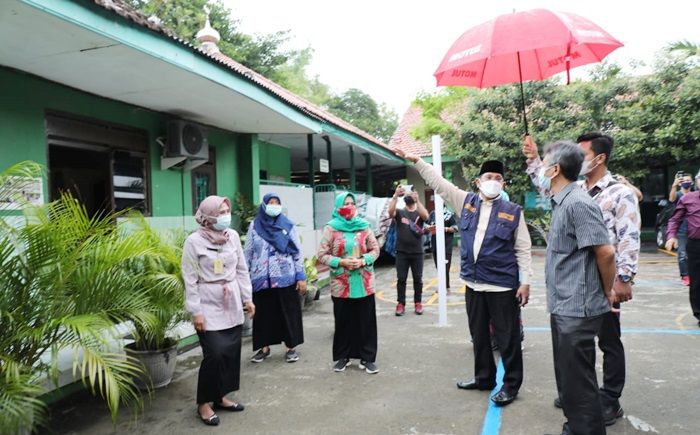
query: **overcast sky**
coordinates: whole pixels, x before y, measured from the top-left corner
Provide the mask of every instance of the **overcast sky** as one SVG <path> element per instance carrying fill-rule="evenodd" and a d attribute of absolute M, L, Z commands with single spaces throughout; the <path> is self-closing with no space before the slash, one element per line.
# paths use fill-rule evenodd
<path fill-rule="evenodd" d="M 358 0 L 351 2 L 337 2 L 325 0 L 223 0 L 232 10 L 234 17 L 241 20 L 241 30 L 247 33 L 266 33 L 289 29 L 294 37 L 292 47 L 310 46 L 316 50 L 310 71 L 338 93 L 354 86 L 368 93 L 379 102 L 385 102 L 401 116 L 419 91 L 435 89 L 435 81 L 432 75 L 446 51 L 465 30 L 500 14 L 543 7 L 578 14 L 591 20 L 626 45 L 608 56 L 626 66 L 634 58 L 650 63 L 655 52 L 671 41 L 687 39 L 700 44 L 700 2 L 673 0 L 642 2 L 613 0 L 489 1 L 477 2 L 465 0 L 420 1 Z"/>

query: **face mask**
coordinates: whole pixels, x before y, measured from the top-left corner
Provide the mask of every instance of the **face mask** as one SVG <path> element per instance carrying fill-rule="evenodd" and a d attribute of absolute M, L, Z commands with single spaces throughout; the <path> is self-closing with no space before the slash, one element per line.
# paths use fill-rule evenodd
<path fill-rule="evenodd" d="M 212 225 L 214 229 L 218 231 L 222 231 L 230 227 L 231 219 L 231 215 L 229 214 L 225 214 L 227 215 L 221 215 L 217 217 L 217 222 Z"/>
<path fill-rule="evenodd" d="M 415 202 L 415 201 L 412 196 L 407 196 L 404 198 L 404 202 L 409 206 L 413 205 Z"/>
<path fill-rule="evenodd" d="M 687 190 L 688 188 L 689 190 L 692 185 L 692 182 L 685 182 L 681 183 L 681 185 L 682 188 Z"/>
<path fill-rule="evenodd" d="M 272 217 L 276 217 L 280 215 L 282 211 L 282 206 L 279 204 L 267 204 L 265 207 L 265 212 L 268 216 Z"/>
<path fill-rule="evenodd" d="M 353 218 L 356 212 L 356 209 L 354 205 L 350 205 L 346 206 L 343 206 L 338 209 L 338 213 L 344 218 L 348 220 Z"/>
<path fill-rule="evenodd" d="M 596 160 L 596 156 L 591 160 L 584 160 L 581 169 L 579 173 L 579 176 L 584 176 L 588 174 L 598 166 L 598 164 L 591 164 Z"/>
<path fill-rule="evenodd" d="M 495 180 L 488 180 L 480 182 L 479 189 L 484 196 L 489 199 L 493 199 L 500 195 L 503 190 L 503 184 Z"/>
<path fill-rule="evenodd" d="M 542 167 L 539 172 L 538 174 L 538 178 L 539 184 L 542 189 L 549 190 L 551 187 L 551 183 L 552 179 L 551 178 L 546 176 L 545 171 L 550 168 Z"/>

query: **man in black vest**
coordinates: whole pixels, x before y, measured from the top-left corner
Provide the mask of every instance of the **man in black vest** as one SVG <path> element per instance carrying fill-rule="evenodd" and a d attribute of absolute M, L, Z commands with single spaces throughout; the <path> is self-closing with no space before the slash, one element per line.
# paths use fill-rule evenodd
<path fill-rule="evenodd" d="M 397 154 L 413 163 L 428 186 L 432 187 L 459 215 L 461 271 L 460 276 L 467 286 L 465 298 L 470 330 L 473 338 L 475 374 L 473 379 L 456 383 L 459 388 L 469 390 L 492 390 L 496 385 L 496 369 L 491 348 L 489 333 L 489 320 L 495 325 L 495 337 L 499 347 L 504 368 L 503 387 L 490 398 L 498 406 L 508 405 L 516 398 L 523 379 L 523 363 L 518 319 L 521 307 L 527 304 L 529 296 L 529 279 L 531 275 L 531 242 L 521 207 L 501 198 L 504 181 L 504 165 L 498 161 L 484 161 L 475 184 L 480 189 L 478 194 L 461 190 L 439 175 L 435 169 L 417 156 L 396 149 Z"/>

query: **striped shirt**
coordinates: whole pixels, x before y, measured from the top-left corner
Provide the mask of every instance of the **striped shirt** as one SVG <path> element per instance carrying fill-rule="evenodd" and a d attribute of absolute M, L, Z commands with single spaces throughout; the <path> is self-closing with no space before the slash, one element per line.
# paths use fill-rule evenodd
<path fill-rule="evenodd" d="M 616 267 L 617 275 L 635 276 L 638 270 L 638 260 L 640 248 L 640 228 L 641 218 L 637 198 L 635 194 L 625 185 L 615 181 L 609 171 L 593 186 L 587 186 L 585 179 L 577 182 L 578 186 L 586 191 L 600 207 L 608 233 L 610 242 L 615 247 L 616 255 Z M 548 195 L 547 191 L 541 189 L 537 175 L 543 164 L 541 159 L 528 160 L 527 171 L 534 185 L 539 189 L 541 194 Z"/>
<path fill-rule="evenodd" d="M 548 311 L 552 314 L 574 317 L 593 317 L 609 311 L 610 305 L 604 293 L 594 251 L 593 246 L 611 244 L 601 210 L 589 195 L 572 182 L 555 195 L 552 199 L 553 211 L 547 246 L 547 259 L 545 267 Z"/>

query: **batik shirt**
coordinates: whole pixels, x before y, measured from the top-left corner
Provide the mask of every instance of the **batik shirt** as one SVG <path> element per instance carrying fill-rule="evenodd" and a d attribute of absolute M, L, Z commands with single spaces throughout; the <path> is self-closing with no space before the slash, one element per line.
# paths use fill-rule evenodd
<path fill-rule="evenodd" d="M 289 235 L 298 249 L 297 254 L 288 254 L 279 252 L 256 232 L 251 221 L 246 238 L 244 251 L 254 292 L 266 289 L 283 288 L 294 285 L 298 281 L 306 280 L 300 242 L 297 232 L 293 227 Z"/>
<path fill-rule="evenodd" d="M 640 244 L 640 234 L 639 225 L 641 220 L 637 198 L 633 191 L 623 184 L 615 181 L 609 171 L 593 186 L 587 186 L 585 179 L 577 182 L 579 187 L 587 191 L 601 209 L 610 242 L 616 249 L 616 263 L 617 275 L 633 276 L 637 273 Z M 549 191 L 541 189 L 539 185 L 538 174 L 543 165 L 542 160 L 538 158 L 528 161 L 527 173 L 542 195 L 549 195 Z"/>
<path fill-rule="evenodd" d="M 344 232 L 335 230 L 329 226 L 325 226 L 318 253 L 318 261 L 330 267 L 331 283 L 331 296 L 339 298 L 361 298 L 374 294 L 374 261 L 379 257 L 379 245 L 371 229 L 366 229 L 355 232 Z M 350 258 L 360 258 L 364 258 L 365 266 L 355 270 L 349 270 L 340 266 L 341 259 Z"/>

